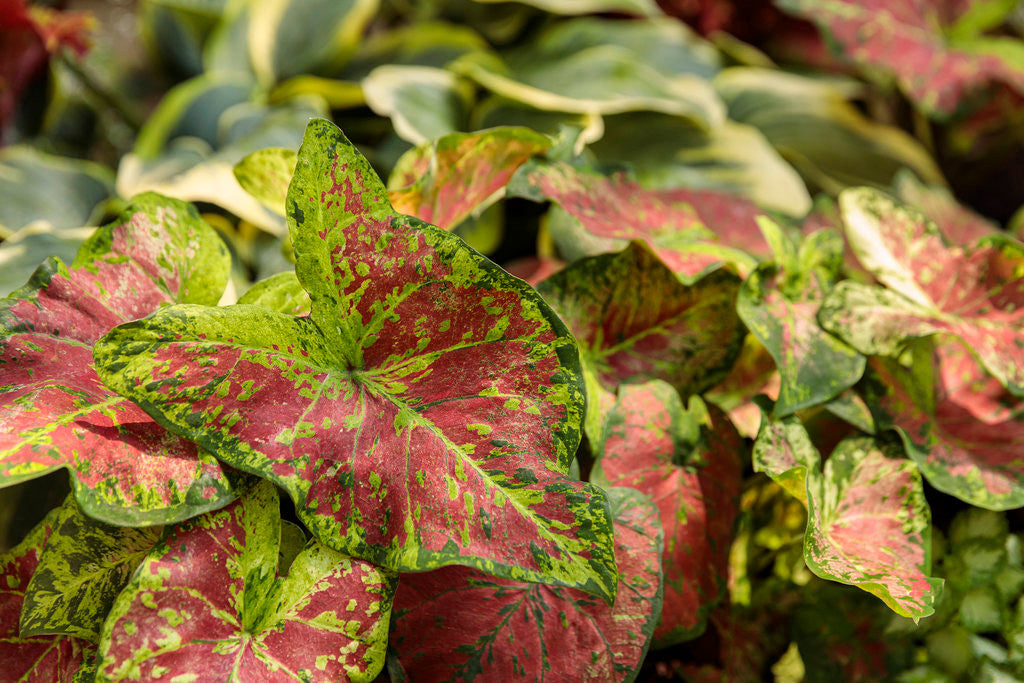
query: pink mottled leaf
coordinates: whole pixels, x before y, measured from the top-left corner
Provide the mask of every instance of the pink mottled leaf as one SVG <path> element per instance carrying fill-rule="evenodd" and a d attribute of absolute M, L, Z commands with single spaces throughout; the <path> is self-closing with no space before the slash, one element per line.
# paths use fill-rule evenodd
<path fill-rule="evenodd" d="M 894 191 L 900 200 L 918 209 L 934 222 L 942 235 L 950 244 L 964 246 L 997 232 L 998 228 L 995 224 L 958 202 L 947 188 L 926 185 L 922 183 L 909 171 L 904 170 L 894 178 Z"/>
<path fill-rule="evenodd" d="M 928 577 L 931 567 L 931 522 L 918 468 L 912 461 L 886 453 L 870 438 L 851 438 L 840 443 L 825 463 L 823 473 L 809 471 L 807 485 L 808 521 L 804 539 L 804 557 L 809 568 L 820 577 L 857 586 L 877 596 L 896 613 L 916 619 L 932 614 L 943 580 Z"/>
<path fill-rule="evenodd" d="M 959 337 L 987 370 L 1015 395 L 1024 395 L 1024 245 L 1002 235 L 993 235 L 965 248 L 945 245 L 935 225 L 916 211 L 896 204 L 891 198 L 874 190 L 860 188 L 845 191 L 840 198 L 849 243 L 860 261 L 887 289 L 844 280 L 826 298 L 818 314 L 821 324 L 863 353 L 896 356 L 908 340 L 938 333 Z"/>
<path fill-rule="evenodd" d="M 38 564 L 39 558 L 56 522 L 57 511 L 52 511 L 18 546 L 0 555 L 0 662 L 2 669 L 0 676 L 5 680 L 38 683 L 71 682 L 95 649 L 89 641 L 62 635 L 19 637 L 19 621 L 26 590 Z"/>
<path fill-rule="evenodd" d="M 426 682 L 463 680 L 504 681 L 526 680 L 633 681 L 648 649 L 661 607 L 662 588 L 660 554 L 662 535 L 657 511 L 647 498 L 634 490 L 615 488 L 608 490 L 614 518 L 616 560 L 621 573 L 616 601 L 612 607 L 576 589 L 514 582 L 460 567 L 403 576 L 396 596 L 392 643 L 409 680 Z"/>
<path fill-rule="evenodd" d="M 396 570 L 422 571 L 452 564 L 468 565 L 516 580 L 549 581 L 582 588 L 612 600 L 616 583 L 607 505 L 603 490 L 566 477 L 581 436 L 583 390 L 576 341 L 532 288 L 499 268 L 450 233 L 395 212 L 371 167 L 332 123 L 318 119 L 309 123 L 288 197 L 290 229 L 297 259 L 296 275 L 311 299 L 311 315 L 298 318 L 251 305 L 218 308 L 174 306 L 109 333 L 94 354 L 105 380 L 132 398 L 175 433 L 197 441 L 223 461 L 277 483 L 291 495 L 301 519 L 324 545 Z"/>
<path fill-rule="evenodd" d="M 649 496 L 657 506 L 666 537 L 662 555 L 665 589 L 662 617 L 653 636 L 659 648 L 692 638 L 704 631 L 708 614 L 724 592 L 728 571 L 728 556 L 738 511 L 742 467 L 740 457 L 745 447 L 741 438 L 721 410 L 693 397 L 685 410 L 677 392 L 665 382 L 655 381 L 621 386 L 618 399 L 609 414 L 592 480 L 602 485 L 631 487 Z"/>
<path fill-rule="evenodd" d="M 585 231 L 600 238 L 619 240 L 641 239 L 675 272 L 693 279 L 719 263 L 736 263 L 746 271 L 756 260 L 750 256 L 766 257 L 771 253 L 755 221 L 760 209 L 748 200 L 715 191 L 684 188 L 649 190 L 621 174 L 608 177 L 576 168 L 564 162 L 531 161 L 520 168 L 509 187 L 509 193 L 537 201 L 552 200 L 576 219 Z"/>
<path fill-rule="evenodd" d="M 281 529 L 277 491 L 268 482 L 261 482 L 245 496 L 224 508 L 201 515 L 171 529 L 146 558 L 117 599 L 105 623 L 100 642 L 97 682 L 135 678 L 151 680 L 164 676 L 186 680 L 239 680 L 372 681 L 383 667 L 392 600 L 397 576 L 369 563 L 347 557 L 313 541 L 293 561 L 286 576 L 277 576 L 278 550 Z"/>
<path fill-rule="evenodd" d="M 143 410 L 106 387 L 96 374 L 92 360 L 92 343 L 116 325 L 145 316 L 175 301 L 217 303 L 228 276 L 229 256 L 221 241 L 190 205 L 153 194 L 138 196 L 115 223 L 100 229 L 84 244 L 70 269 L 54 257 L 41 266 L 26 286 L 0 302 L 0 487 L 65 467 L 72 473 L 72 486 L 79 504 L 89 515 L 113 524 L 146 525 L 182 519 L 226 503 L 234 496 L 232 485 L 217 462 L 210 456 L 156 424 Z"/>
<path fill-rule="evenodd" d="M 791 415 L 780 419 L 773 419 L 769 416 L 774 412 L 769 402 L 757 399 L 762 408 L 762 422 L 753 447 L 752 462 L 754 471 L 765 473 L 789 493 L 806 505 L 807 501 L 806 483 L 809 471 L 812 475 L 820 465 L 820 455 L 799 418 Z"/>

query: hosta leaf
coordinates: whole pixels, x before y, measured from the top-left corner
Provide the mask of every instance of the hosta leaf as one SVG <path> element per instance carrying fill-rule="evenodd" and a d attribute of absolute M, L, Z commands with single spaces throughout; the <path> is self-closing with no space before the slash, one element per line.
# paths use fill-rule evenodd
<path fill-rule="evenodd" d="M 878 191 L 863 188 L 845 191 L 840 197 L 848 241 L 857 258 L 888 290 L 844 280 L 826 297 L 818 317 L 822 325 L 865 354 L 895 355 L 906 339 L 939 333 L 956 335 L 969 347 L 986 369 L 1015 395 L 1024 395 L 1024 245 L 1000 235 L 987 238 L 968 248 L 945 246 L 936 227 L 918 212 L 899 205 Z"/>
<path fill-rule="evenodd" d="M 815 473 L 820 465 L 820 455 L 799 418 L 793 415 L 779 419 L 771 419 L 772 406 L 764 404 L 759 398 L 763 410 L 761 426 L 753 446 L 752 461 L 754 471 L 765 473 L 789 493 L 806 505 L 807 501 L 807 477 Z"/>
<path fill-rule="evenodd" d="M 450 71 L 432 67 L 413 65 L 389 65 L 378 66 L 364 78 L 362 85 L 367 104 L 377 115 L 390 118 L 396 134 L 402 139 L 417 145 L 466 128 L 472 91 Z"/>
<path fill-rule="evenodd" d="M 532 156 L 543 152 L 551 147 L 551 139 L 525 128 L 517 127 L 501 127 L 473 133 L 454 133 L 410 151 L 400 158 L 389 181 L 390 199 L 396 211 L 419 218 L 445 229 L 452 229 L 471 215 L 480 211 L 500 195 L 517 169 Z"/>
<path fill-rule="evenodd" d="M 958 202 L 947 188 L 922 184 L 911 172 L 904 171 L 896 175 L 894 182 L 894 192 L 901 201 L 918 209 L 934 222 L 943 236 L 950 244 L 964 246 L 998 231 L 997 225 Z"/>
<path fill-rule="evenodd" d="M 641 239 L 675 272 L 693 279 L 719 262 L 737 262 L 749 270 L 755 262 L 747 252 L 768 256 L 768 249 L 753 219 L 759 210 L 747 200 L 707 191 L 678 188 L 663 190 L 647 190 L 621 174 L 609 177 L 576 169 L 565 162 L 529 162 L 520 169 L 509 187 L 509 193 L 537 201 L 552 200 L 573 216 L 586 231 L 599 238 L 618 240 Z"/>
<path fill-rule="evenodd" d="M 778 4 L 784 9 L 816 22 L 842 50 L 846 57 L 863 66 L 892 73 L 902 90 L 920 107 L 937 116 L 953 114 L 974 91 L 994 81 L 1005 83 L 1019 91 L 1024 91 L 1024 71 L 1018 61 L 998 48 L 995 39 L 956 41 L 952 24 L 972 3 L 924 3 L 908 0 L 881 4 L 864 0 L 779 0 Z"/>
<path fill-rule="evenodd" d="M 662 592 L 660 554 L 662 535 L 656 509 L 644 495 L 629 489 L 616 488 L 608 490 L 614 517 L 616 560 L 621 572 L 617 599 L 611 607 L 575 589 L 513 582 L 461 567 L 403 576 L 396 596 L 392 644 L 404 669 L 412 681 L 498 680 L 545 680 L 551 675 L 579 680 L 634 681 L 648 647 L 661 607 Z"/>
<path fill-rule="evenodd" d="M 550 13 L 568 15 L 581 15 L 603 13 L 619 13 L 640 16 L 659 16 L 661 12 L 655 0 L 517 0 L 520 2 L 531 5 Z M 483 3 L 496 2 L 501 2 L 505 0 L 476 0 Z"/>
<path fill-rule="evenodd" d="M 214 458 L 157 426 L 139 407 L 106 388 L 97 376 L 92 361 L 92 343 L 115 325 L 148 315 L 164 304 L 179 301 L 216 303 L 228 277 L 229 255 L 217 236 L 190 205 L 150 194 L 137 197 L 116 222 L 98 230 L 82 247 L 71 270 L 55 258 L 44 263 L 25 287 L 0 303 L 0 485 L 9 485 L 63 467 L 70 469 L 75 497 L 87 514 L 105 522 L 136 526 L 182 519 L 228 502 L 233 496 L 231 484 Z"/>
<path fill-rule="evenodd" d="M 255 305 L 292 316 L 309 315 L 311 308 L 311 302 L 308 294 L 299 281 L 293 271 L 287 271 L 270 277 L 254 284 L 239 299 L 237 303 Z"/>
<path fill-rule="evenodd" d="M 964 347 L 954 342 L 937 346 L 933 358 L 925 355 L 910 369 L 891 361 L 873 359 L 870 365 L 875 381 L 869 384 L 869 399 L 881 427 L 894 427 L 899 430 L 908 452 L 931 484 L 974 505 L 991 509 L 1012 509 L 1024 505 L 1024 467 L 1019 457 L 1024 442 L 1024 401 L 1011 395 L 983 369 Z"/>
<path fill-rule="evenodd" d="M 130 678 L 150 680 L 163 676 L 217 680 L 266 680 L 371 681 L 382 668 L 396 576 L 366 562 L 352 559 L 312 541 L 294 560 L 286 577 L 277 578 L 280 523 L 278 495 L 273 486 L 263 481 L 243 497 L 225 508 L 199 516 L 169 530 L 164 539 L 150 552 L 118 598 L 104 626 L 100 646 L 97 682 Z"/>
<path fill-rule="evenodd" d="M 912 461 L 888 455 L 869 438 L 851 438 L 840 443 L 825 464 L 823 473 L 808 473 L 808 521 L 804 541 L 804 556 L 809 568 L 820 577 L 854 585 L 877 596 L 898 614 L 916 619 L 932 614 L 943 580 L 928 577 L 931 566 L 931 529 L 930 514 L 917 467 Z"/>
<path fill-rule="evenodd" d="M 51 634 L 67 634 L 97 643 L 100 629 L 116 598 L 136 568 L 160 537 L 162 527 L 131 528 L 111 526 L 85 516 L 72 498 L 67 498 L 53 524 L 53 530 L 47 540 L 26 591 L 20 621 L 22 637 Z"/>
<path fill-rule="evenodd" d="M 651 497 L 658 508 L 665 536 L 662 558 L 665 588 L 662 616 L 653 637 L 660 648 L 700 635 L 705 628 L 707 617 L 725 589 L 734 521 L 739 510 L 742 440 L 724 414 L 716 406 L 707 406 L 696 396 L 692 397 L 686 410 L 674 388 L 658 380 L 643 384 L 624 385 L 605 425 L 602 444 L 591 477 L 594 482 L 607 486 L 629 486 Z"/>
<path fill-rule="evenodd" d="M 5 296 L 24 285 L 39 264 L 50 256 L 57 256 L 66 262 L 71 261 L 84 241 L 95 231 L 94 227 L 84 227 L 57 229 L 44 222 L 30 224 L 6 237 L 0 245 L 0 295 Z"/>
<path fill-rule="evenodd" d="M 227 308 L 171 307 L 113 332 L 97 347 L 96 358 L 106 380 L 133 398 L 176 433 L 189 436 L 232 465 L 275 481 L 293 497 L 301 520 L 325 545 L 394 569 L 421 570 L 461 563 L 517 579 L 561 582 L 613 597 L 615 576 L 604 492 L 564 477 L 580 439 L 582 388 L 576 345 L 560 321 L 531 288 L 466 247 L 457 237 L 392 210 L 382 183 L 338 129 L 324 119 L 311 121 L 287 199 L 298 277 L 313 301 L 311 316 L 297 319 L 245 304 Z"/>
<path fill-rule="evenodd" d="M 20 637 L 18 624 L 26 589 L 35 570 L 44 546 L 54 527 L 57 511 L 53 511 L 16 547 L 0 555 L 0 661 L 3 665 L 3 677 L 10 681 L 71 682 L 94 647 L 86 641 L 65 635 Z"/>

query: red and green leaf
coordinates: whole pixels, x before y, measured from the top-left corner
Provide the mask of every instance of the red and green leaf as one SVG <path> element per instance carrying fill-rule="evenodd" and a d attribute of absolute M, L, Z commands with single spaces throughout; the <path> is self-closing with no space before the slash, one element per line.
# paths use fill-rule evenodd
<path fill-rule="evenodd" d="M 150 552 L 117 599 L 103 629 L 99 652 L 97 681 L 168 676 L 173 679 L 371 681 L 383 667 L 392 601 L 397 577 L 369 563 L 345 556 L 312 541 L 294 560 L 286 577 L 278 577 L 278 554 L 281 532 L 278 493 L 268 482 L 261 482 L 243 497 L 226 507 L 197 517 L 175 527 Z"/>
<path fill-rule="evenodd" d="M 820 577 L 856 586 L 878 597 L 896 613 L 916 619 L 932 614 L 943 580 L 928 577 L 931 567 L 931 532 L 930 511 L 924 496 L 920 474 L 913 461 L 887 454 L 870 438 L 851 438 L 840 443 L 825 463 L 823 473 L 809 470 L 807 485 L 808 521 L 804 541 L 804 557 L 809 568 Z"/>
<path fill-rule="evenodd" d="M 922 184 L 911 172 L 904 170 L 894 178 L 894 192 L 901 201 L 918 209 L 934 222 L 945 239 L 950 244 L 964 246 L 977 240 L 997 232 L 998 228 L 995 224 L 958 202 L 947 188 Z"/>
<path fill-rule="evenodd" d="M 71 682 L 95 648 L 87 641 L 63 635 L 21 637 L 19 633 L 19 620 L 27 588 L 39 562 L 40 555 L 55 525 L 57 512 L 53 511 L 35 527 L 21 543 L 9 551 L 0 555 L 0 661 L 3 665 L 3 677 L 11 681 Z"/>
<path fill-rule="evenodd" d="M 100 629 L 115 600 L 141 561 L 160 538 L 162 527 L 135 528 L 111 526 L 85 516 L 70 496 L 60 510 L 25 593 L 20 622 L 21 636 L 66 634 L 94 642 L 98 642 Z"/>
<path fill-rule="evenodd" d="M 987 370 L 1015 395 L 1024 395 L 1024 245 L 1002 235 L 994 235 L 966 248 L 946 246 L 934 224 L 916 211 L 899 205 L 882 193 L 865 188 L 844 191 L 840 198 L 849 243 L 859 260 L 887 289 L 844 280 L 824 300 L 818 317 L 823 326 L 863 353 L 896 356 L 908 339 L 940 333 L 959 337 Z"/>
<path fill-rule="evenodd" d="M 290 229 L 297 259 L 296 274 L 313 301 L 310 317 L 296 318 L 249 305 L 220 308 L 174 306 L 111 332 L 96 348 L 97 363 L 106 381 L 135 400 L 174 432 L 194 440 L 229 464 L 274 481 L 292 496 L 301 519 L 325 545 L 393 569 L 419 571 L 460 563 L 514 579 L 558 582 L 613 598 L 616 577 L 606 499 L 602 490 L 565 477 L 581 437 L 583 390 L 576 344 L 561 322 L 530 286 L 511 276 L 447 232 L 394 212 L 379 178 L 339 130 L 326 120 L 310 122 L 288 197 Z"/>
<path fill-rule="evenodd" d="M 621 572 L 616 600 L 612 607 L 576 589 L 513 582 L 461 567 L 403 576 L 396 596 L 392 644 L 410 681 L 495 680 L 545 680 L 550 676 L 570 676 L 572 680 L 633 681 L 648 649 L 661 607 L 662 588 L 660 555 L 662 536 L 657 511 L 647 498 L 634 490 L 615 488 L 608 490 L 614 517 L 616 560 Z"/>
<path fill-rule="evenodd" d="M 807 477 L 818 470 L 821 460 L 820 455 L 799 418 L 792 415 L 777 420 L 770 417 L 774 412 L 771 405 L 757 399 L 762 408 L 762 423 L 753 446 L 752 461 L 754 471 L 763 472 L 806 506 L 807 502 Z"/>
<path fill-rule="evenodd" d="M 71 471 L 76 500 L 89 515 L 114 524 L 143 525 L 179 520 L 226 503 L 234 496 L 230 481 L 214 459 L 156 424 L 140 408 L 107 388 L 96 374 L 92 360 L 92 344 L 115 325 L 148 315 L 164 305 L 177 301 L 216 303 L 228 277 L 229 255 L 217 236 L 189 204 L 149 194 L 138 196 L 115 223 L 97 230 L 81 248 L 72 269 L 52 258 L 39 268 L 27 285 L 0 303 L 0 485 L 9 485 L 64 467 Z"/>
<path fill-rule="evenodd" d="M 605 486 L 627 486 L 650 496 L 658 508 L 666 539 L 662 559 L 665 588 L 662 616 L 653 638 L 659 648 L 692 638 L 703 632 L 708 614 L 723 594 L 728 576 L 728 557 L 739 507 L 742 439 L 721 410 L 693 396 L 685 410 L 677 392 L 665 382 L 654 382 L 624 385 L 605 425 L 604 437 L 591 478 Z"/>
<path fill-rule="evenodd" d="M 649 190 L 621 174 L 608 177 L 576 168 L 564 162 L 546 162 L 534 161 L 522 166 L 510 185 L 508 193 L 537 201 L 552 200 L 574 217 L 585 231 L 599 238 L 618 240 L 642 239 L 675 272 L 693 279 L 720 263 L 737 263 L 743 269 L 750 269 L 756 261 L 751 255 L 767 256 L 770 252 L 754 218 L 761 212 L 748 200 L 713 191 L 682 188 Z"/>

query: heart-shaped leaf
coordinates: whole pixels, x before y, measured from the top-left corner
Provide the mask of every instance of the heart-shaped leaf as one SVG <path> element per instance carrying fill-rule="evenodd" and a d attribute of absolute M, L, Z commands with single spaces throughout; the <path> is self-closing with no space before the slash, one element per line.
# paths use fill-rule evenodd
<path fill-rule="evenodd" d="M 65 635 L 23 637 L 19 635 L 19 617 L 21 613 L 26 589 L 35 570 L 44 546 L 54 527 L 57 511 L 51 512 L 19 545 L 0 555 L 0 661 L 3 665 L 4 679 L 15 681 L 40 681 L 71 682 L 95 649 L 89 642 Z"/>
<path fill-rule="evenodd" d="M 100 629 L 116 598 L 136 568 L 160 537 L 162 527 L 131 528 L 111 526 L 85 516 L 70 496 L 60 510 L 25 593 L 20 622 L 21 636 L 67 634 L 94 642 L 98 642 Z"/>
<path fill-rule="evenodd" d="M 728 556 L 739 506 L 742 440 L 721 410 L 693 396 L 685 410 L 677 392 L 665 382 L 655 381 L 644 384 L 624 385 L 605 425 L 603 439 L 591 479 L 604 486 L 627 486 L 648 495 L 658 507 L 666 539 L 662 556 L 665 590 L 662 617 L 653 636 L 659 648 L 693 638 L 704 631 L 708 614 L 724 592 L 728 571 Z"/>
<path fill-rule="evenodd" d="M 8 485 L 64 467 L 70 470 L 76 499 L 87 514 L 113 524 L 148 525 L 183 519 L 228 502 L 235 494 L 216 460 L 154 423 L 139 407 L 106 388 L 97 376 L 92 361 L 92 343 L 117 324 L 143 317 L 175 300 L 215 304 L 227 280 L 229 261 L 228 251 L 191 205 L 150 194 L 138 196 L 115 223 L 97 230 L 82 247 L 71 270 L 57 259 L 48 260 L 22 289 L 0 303 L 0 485 Z"/>
<path fill-rule="evenodd" d="M 998 227 L 990 221 L 958 202 L 946 187 L 922 184 L 911 172 L 905 170 L 897 174 L 893 184 L 894 193 L 902 201 L 918 209 L 934 222 L 945 239 L 951 244 L 964 246 L 998 231 Z"/>
<path fill-rule="evenodd" d="M 245 305 L 225 308 L 169 307 L 148 319 L 116 329 L 95 350 L 105 381 L 134 399 L 175 432 L 197 441 L 226 462 L 279 483 L 294 499 L 301 519 L 325 545 L 397 570 L 421 570 L 460 563 L 519 580 L 554 581 L 613 597 L 616 578 L 604 492 L 565 477 L 580 439 L 583 401 L 577 348 L 572 337 L 535 291 L 464 245 L 456 236 L 392 211 L 382 184 L 364 159 L 332 123 L 315 119 L 309 125 L 287 201 L 298 277 L 313 301 L 310 317 L 296 318 Z"/>
<path fill-rule="evenodd" d="M 823 473 L 809 470 L 807 485 L 808 521 L 804 541 L 804 556 L 809 568 L 820 577 L 854 585 L 877 596 L 898 614 L 918 619 L 932 614 L 943 580 L 928 577 L 931 567 L 931 527 L 930 514 L 917 467 L 912 461 L 887 454 L 870 438 L 857 437 L 842 441 L 825 463 Z"/>
<path fill-rule="evenodd" d="M 122 680 L 127 677 L 151 679 L 162 676 L 224 680 L 260 680 L 286 676 L 291 679 L 371 681 L 382 669 L 396 576 L 366 562 L 352 559 L 312 541 L 294 560 L 286 577 L 277 578 L 280 523 L 278 492 L 267 482 L 261 482 L 243 497 L 223 509 L 201 515 L 171 529 L 151 551 L 117 599 L 103 628 L 99 652 L 97 681 Z"/>
<path fill-rule="evenodd" d="M 1024 395 L 1024 245 L 1001 235 L 986 238 L 969 248 L 946 247 L 936 227 L 920 213 L 899 205 L 882 193 L 865 188 L 847 190 L 839 197 L 849 243 L 860 261 L 887 289 L 844 280 L 826 298 L 818 315 L 822 325 L 863 353 L 896 356 L 907 339 L 941 333 L 958 336 L 988 371 L 1015 395 Z"/>
<path fill-rule="evenodd" d="M 616 560 L 621 572 L 617 599 L 612 607 L 575 589 L 513 582 L 461 567 L 403 576 L 396 596 L 392 644 L 410 681 L 498 680 L 544 680 L 551 674 L 571 676 L 572 680 L 633 681 L 644 658 L 661 608 L 661 530 L 656 509 L 646 497 L 634 490 L 618 488 L 608 490 L 614 518 Z M 423 637 L 431 632 L 439 637 Z"/>

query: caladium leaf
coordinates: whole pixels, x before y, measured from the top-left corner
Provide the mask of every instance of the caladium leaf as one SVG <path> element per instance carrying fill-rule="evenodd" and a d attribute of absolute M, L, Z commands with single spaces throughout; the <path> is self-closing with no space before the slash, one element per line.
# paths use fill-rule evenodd
<path fill-rule="evenodd" d="M 776 250 L 775 263 L 761 264 L 746 280 L 738 293 L 737 312 L 752 334 L 765 346 L 776 362 L 781 378 L 779 393 L 774 409 L 779 417 L 828 401 L 857 382 L 863 373 L 866 358 L 841 340 L 820 328 L 816 316 L 826 292 L 837 278 L 843 250 L 842 238 L 833 231 L 818 231 L 806 237 L 798 249 L 780 227 L 764 218 L 760 224 Z"/>
<path fill-rule="evenodd" d="M 653 637 L 660 648 L 692 638 L 703 633 L 708 615 L 724 591 L 728 573 L 728 559 L 739 503 L 743 441 L 722 411 L 694 396 L 685 410 L 677 392 L 663 381 L 624 385 L 605 425 L 603 439 L 590 479 L 604 486 L 629 486 L 649 496 L 657 506 L 666 538 L 662 558 L 665 588 L 662 616 Z"/>
<path fill-rule="evenodd" d="M 813 474 L 820 466 L 820 455 L 799 418 L 793 415 L 779 419 L 772 419 L 773 407 L 762 399 L 756 399 L 762 408 L 762 423 L 753 446 L 752 461 L 754 471 L 765 473 L 785 490 L 807 506 L 807 489 L 806 485 L 809 472 Z"/>
<path fill-rule="evenodd" d="M 266 148 L 254 152 L 241 159 L 233 168 L 234 176 L 242 188 L 270 210 L 281 216 L 285 216 L 285 204 L 288 186 L 294 173 L 297 157 L 296 151 L 284 148 Z"/>
<path fill-rule="evenodd" d="M 610 177 L 578 169 L 564 162 L 534 162 L 522 166 L 508 188 L 510 195 L 526 197 L 535 201 L 553 200 L 575 218 L 586 231 L 597 237 L 615 240 L 642 239 L 675 272 L 693 279 L 720 262 L 736 262 L 748 271 L 755 263 L 747 251 L 768 255 L 769 250 L 754 219 L 759 210 L 749 201 L 712 192 L 678 188 L 667 190 L 648 190 L 621 174 Z"/>
<path fill-rule="evenodd" d="M 930 483 L 939 489 L 977 506 L 996 510 L 1017 508 L 1024 504 L 1024 467 L 1020 460 L 1020 450 L 1024 442 L 1024 401 L 1011 395 L 979 365 L 967 350 L 958 343 L 937 345 L 934 351 L 914 349 L 914 366 L 905 368 L 892 361 L 873 359 L 870 366 L 873 381 L 867 384 L 869 401 L 880 427 L 896 427 L 909 453 Z"/>
<path fill-rule="evenodd" d="M 915 210 L 900 206 L 883 193 L 865 188 L 847 190 L 839 197 L 849 244 L 860 261 L 888 290 L 844 280 L 825 298 L 818 316 L 822 325 L 865 354 L 896 355 L 908 339 L 942 333 L 958 337 L 969 347 L 984 367 L 1015 395 L 1024 395 L 1024 245 L 1000 234 L 986 238 L 967 248 L 945 246 L 936 226 Z"/>
<path fill-rule="evenodd" d="M 82 246 L 71 270 L 55 258 L 44 263 L 25 287 L 0 303 L 0 477 L 0 485 L 8 485 L 64 467 L 71 471 L 74 495 L 86 514 L 109 523 L 136 526 L 179 520 L 227 503 L 234 495 L 231 482 L 214 458 L 155 424 L 140 408 L 103 385 L 92 364 L 92 343 L 115 325 L 150 314 L 162 305 L 176 301 L 216 303 L 227 280 L 229 265 L 228 251 L 191 205 L 149 194 L 138 196 L 115 223 L 98 230 Z"/>
<path fill-rule="evenodd" d="M 904 170 L 895 177 L 893 185 L 894 192 L 901 201 L 918 209 L 934 222 L 945 239 L 951 244 L 964 246 L 998 231 L 998 227 L 987 219 L 958 202 L 948 189 L 940 186 L 927 185 L 919 181 L 911 172 Z"/>
<path fill-rule="evenodd" d="M 514 582 L 460 567 L 403 576 L 396 596 L 392 644 L 410 681 L 501 680 L 545 680 L 549 674 L 570 675 L 573 680 L 634 681 L 648 648 L 661 607 L 662 588 L 660 555 L 662 536 L 657 510 L 646 497 L 634 490 L 613 487 L 608 491 L 615 521 L 615 555 L 621 574 L 616 602 L 611 606 L 575 589 Z"/>
<path fill-rule="evenodd" d="M 579 442 L 583 403 L 578 354 L 573 337 L 532 288 L 501 270 L 447 232 L 393 212 L 382 184 L 364 159 L 332 123 L 315 119 L 309 125 L 287 200 L 298 278 L 313 300 L 310 317 L 297 318 L 246 305 L 224 308 L 172 307 L 110 333 L 95 351 L 105 381 L 139 402 L 163 424 L 209 449 L 225 462 L 274 481 L 291 494 L 302 522 L 326 545 L 396 570 L 421 570 L 461 563 L 514 579 L 561 582 L 612 598 L 616 581 L 604 492 L 564 477 Z"/>
<path fill-rule="evenodd" d="M 397 576 L 371 564 L 342 555 L 313 541 L 295 558 L 286 577 L 277 578 L 280 520 L 278 494 L 271 484 L 261 481 L 247 494 L 225 508 L 196 517 L 170 530 L 148 555 L 116 601 L 104 626 L 99 650 L 97 682 L 135 678 L 152 679 L 162 676 L 217 680 L 373 680 L 383 667 L 392 600 Z"/>
<path fill-rule="evenodd" d="M 910 460 L 888 454 L 870 438 L 857 437 L 841 441 L 825 463 L 823 472 L 808 472 L 807 491 L 808 519 L 804 542 L 804 557 L 809 568 L 820 577 L 854 585 L 878 597 L 896 613 L 916 619 L 932 614 L 943 580 L 928 577 L 931 567 L 931 530 L 930 513 L 917 466 Z"/>
<path fill-rule="evenodd" d="M 452 229 L 471 215 L 480 211 L 499 196 L 517 169 L 532 156 L 542 153 L 551 147 L 551 139 L 523 127 L 501 127 L 473 133 L 454 133 L 410 151 L 400 158 L 389 180 L 390 200 L 396 211 L 416 217 L 445 229 Z"/>
<path fill-rule="evenodd" d="M 295 316 L 309 315 L 311 308 L 311 302 L 308 294 L 296 277 L 294 271 L 287 271 L 272 276 L 254 284 L 239 298 L 238 303 L 258 306 L 282 313 Z"/>
<path fill-rule="evenodd" d="M 85 516 L 70 496 L 60 510 L 25 593 L 20 622 L 22 637 L 52 634 L 67 634 L 94 642 L 98 642 L 100 629 L 116 598 L 136 568 L 160 537 L 162 527 L 135 528 L 111 526 Z"/>
<path fill-rule="evenodd" d="M 72 681 L 88 656 L 96 648 L 86 641 L 65 635 L 23 637 L 19 635 L 19 619 L 26 589 L 37 566 L 41 552 L 54 527 L 57 515 L 54 509 L 28 535 L 20 544 L 7 552 L 0 554 L 0 660 L 3 664 L 3 674 L 6 679 L 16 681 Z"/>

